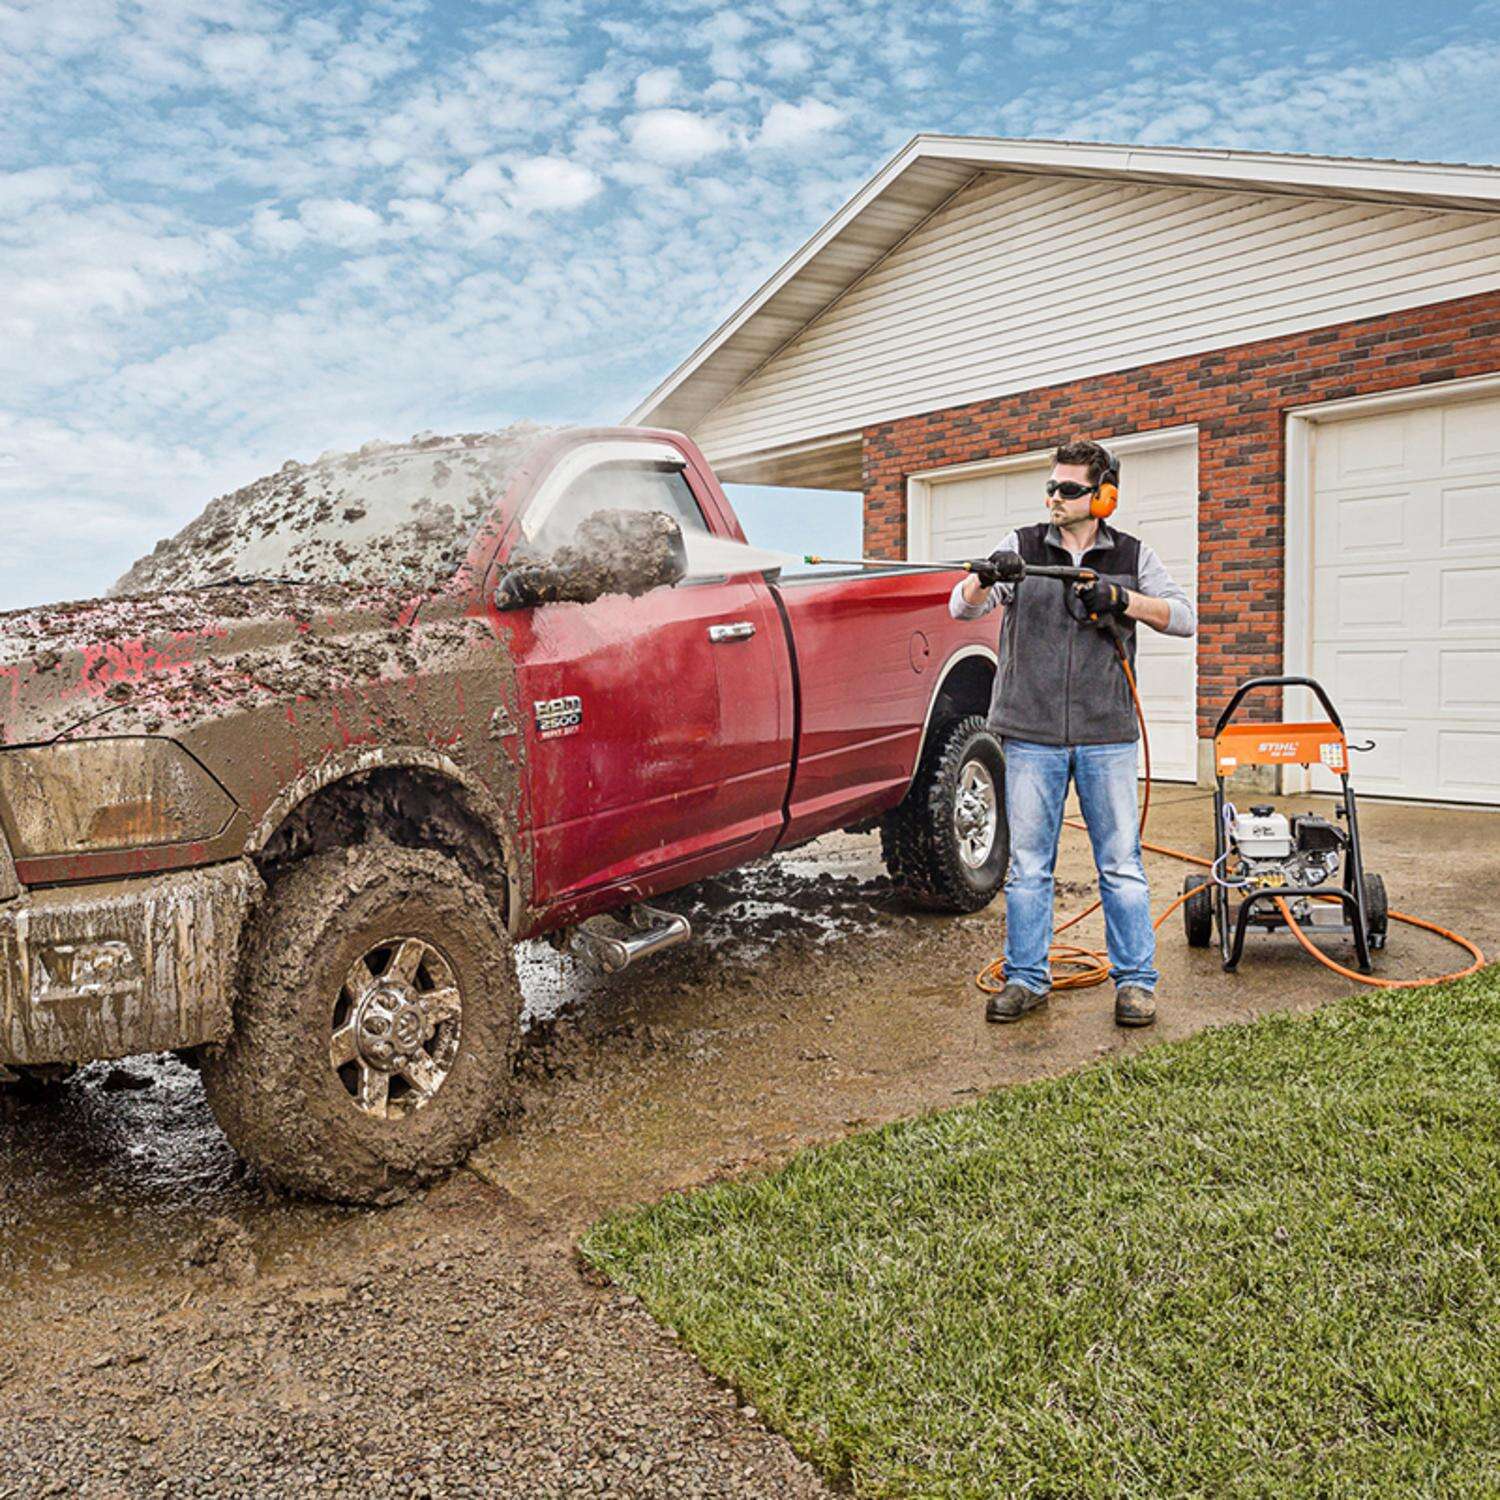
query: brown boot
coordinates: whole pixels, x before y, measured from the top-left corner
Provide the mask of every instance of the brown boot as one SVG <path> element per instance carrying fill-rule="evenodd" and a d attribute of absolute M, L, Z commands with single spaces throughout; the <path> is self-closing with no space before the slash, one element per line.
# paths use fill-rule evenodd
<path fill-rule="evenodd" d="M 1047 1001 L 1050 991 L 1034 992 L 1017 983 L 1007 983 L 1002 992 L 991 997 L 986 1008 L 986 1019 L 991 1022 L 1011 1022 L 1019 1020 L 1025 1013 L 1042 1005 Z"/>
<path fill-rule="evenodd" d="M 1117 989 L 1114 1016 L 1116 1024 L 1123 1027 L 1142 1027 L 1152 1025 L 1156 1018 L 1156 1005 L 1153 992 L 1138 986 L 1126 985 Z"/>

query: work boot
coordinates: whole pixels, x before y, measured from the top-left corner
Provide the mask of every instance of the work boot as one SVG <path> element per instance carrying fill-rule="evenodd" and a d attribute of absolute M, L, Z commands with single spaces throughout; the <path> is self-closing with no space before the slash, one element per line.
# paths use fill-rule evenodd
<path fill-rule="evenodd" d="M 1152 1025 L 1156 1018 L 1156 1005 L 1153 992 L 1139 986 L 1126 985 L 1118 988 L 1116 994 L 1114 1017 L 1117 1025 L 1128 1027 L 1140 1027 Z"/>
<path fill-rule="evenodd" d="M 1002 992 L 991 997 L 986 1008 L 986 1019 L 991 1022 L 1012 1022 L 1020 1019 L 1025 1013 L 1042 1005 L 1047 1001 L 1050 991 L 1034 992 L 1017 983 L 1007 983 Z"/>

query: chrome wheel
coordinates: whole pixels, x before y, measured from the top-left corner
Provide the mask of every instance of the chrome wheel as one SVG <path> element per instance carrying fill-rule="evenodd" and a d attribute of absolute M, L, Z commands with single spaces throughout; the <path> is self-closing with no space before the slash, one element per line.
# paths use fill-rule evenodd
<path fill-rule="evenodd" d="M 961 860 L 969 869 L 978 869 L 985 865 L 993 850 L 998 823 L 998 799 L 995 781 L 987 767 L 977 760 L 970 760 L 962 767 L 954 810 L 954 825 Z"/>
<path fill-rule="evenodd" d="M 392 938 L 373 946 L 351 966 L 335 1003 L 329 1053 L 330 1065 L 358 1109 L 383 1119 L 400 1119 L 434 1099 L 449 1075 L 458 1055 L 463 1007 L 462 994 L 449 961 L 437 948 L 418 937 Z"/>

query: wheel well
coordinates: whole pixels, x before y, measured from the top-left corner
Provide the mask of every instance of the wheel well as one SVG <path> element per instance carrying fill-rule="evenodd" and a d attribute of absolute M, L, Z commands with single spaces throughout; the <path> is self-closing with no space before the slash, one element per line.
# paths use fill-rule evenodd
<path fill-rule="evenodd" d="M 928 742 L 942 725 L 971 714 L 988 715 L 995 676 L 995 665 L 984 656 L 968 656 L 957 663 L 944 681 L 932 709 L 927 735 Z"/>
<path fill-rule="evenodd" d="M 407 847 L 439 851 L 454 858 L 470 877 L 482 884 L 504 917 L 508 915 L 509 890 L 504 852 L 499 837 L 472 807 L 461 786 L 440 773 L 419 767 L 397 766 L 354 773 L 312 794 L 289 813 L 254 860 L 268 885 L 293 864 L 317 853 L 383 839 Z"/>

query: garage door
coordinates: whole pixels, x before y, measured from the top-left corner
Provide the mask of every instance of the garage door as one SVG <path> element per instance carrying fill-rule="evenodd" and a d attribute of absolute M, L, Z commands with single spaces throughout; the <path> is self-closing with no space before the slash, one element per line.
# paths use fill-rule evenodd
<path fill-rule="evenodd" d="M 1357 789 L 1407 797 L 1500 803 L 1500 399 L 1490 398 L 1317 423 L 1313 427 L 1311 671 L 1329 689 L 1353 740 L 1374 739 L 1374 751 L 1352 759 Z M 1313 785 L 1335 785 L 1319 770 Z"/>
<path fill-rule="evenodd" d="M 933 559 L 986 555 L 1010 528 L 1045 519 L 1043 485 L 1051 466 L 1045 458 L 1020 466 L 944 477 L 927 475 L 925 513 L 910 530 L 914 557 Z M 1118 524 L 1154 546 L 1170 573 L 1196 599 L 1197 511 L 1197 440 L 1191 438 L 1168 447 L 1154 447 L 1135 452 L 1121 445 L 1122 482 Z M 1155 778 L 1193 782 L 1196 775 L 1195 681 L 1195 641 L 1170 638 L 1143 626 L 1138 633 L 1138 676 L 1150 733 Z"/>

